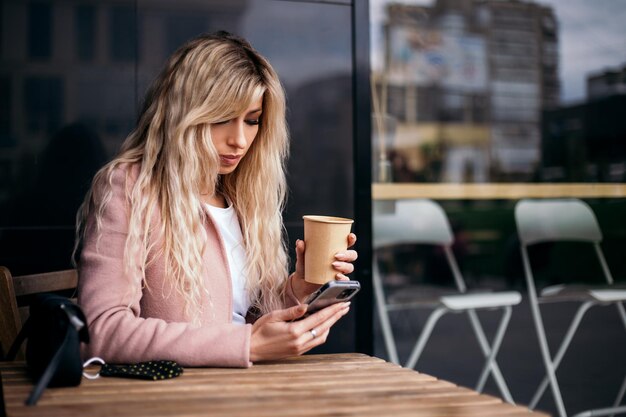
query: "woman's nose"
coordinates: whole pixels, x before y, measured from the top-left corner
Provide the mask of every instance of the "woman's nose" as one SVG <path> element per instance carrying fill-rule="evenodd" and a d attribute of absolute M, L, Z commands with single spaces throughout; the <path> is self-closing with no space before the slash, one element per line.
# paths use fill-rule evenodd
<path fill-rule="evenodd" d="M 240 148 L 245 148 L 247 144 L 247 140 L 245 135 L 244 126 L 244 122 L 236 121 L 231 124 L 232 128 L 229 132 L 228 139 L 228 144 L 235 147 Z"/>

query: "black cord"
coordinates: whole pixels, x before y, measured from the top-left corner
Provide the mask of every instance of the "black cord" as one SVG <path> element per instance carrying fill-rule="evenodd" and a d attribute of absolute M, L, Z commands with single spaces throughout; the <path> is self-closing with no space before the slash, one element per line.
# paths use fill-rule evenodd
<path fill-rule="evenodd" d="M 57 370 L 65 347 L 69 339 L 70 333 L 70 326 L 67 326 L 65 336 L 61 344 L 50 361 L 46 369 L 42 374 L 25 403 L 28 406 L 35 405 Z"/>

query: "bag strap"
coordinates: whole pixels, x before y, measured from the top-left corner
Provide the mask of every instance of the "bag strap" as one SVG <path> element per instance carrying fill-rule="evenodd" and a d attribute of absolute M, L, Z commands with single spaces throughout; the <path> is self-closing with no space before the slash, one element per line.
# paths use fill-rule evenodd
<path fill-rule="evenodd" d="M 30 316 L 25 322 L 22 327 L 22 328 L 16 337 L 8 352 L 5 359 L 12 362 L 15 358 L 19 349 L 27 337 L 30 332 L 31 325 L 31 321 Z"/>
<path fill-rule="evenodd" d="M 26 405 L 30 406 L 35 405 L 55 373 L 60 363 L 62 354 L 67 343 L 70 338 L 70 327 L 67 325 L 65 336 L 62 342 L 39 379 L 25 402 Z"/>
<path fill-rule="evenodd" d="M 69 322 L 66 327 L 66 331 L 63 340 L 34 387 L 28 398 L 24 403 L 30 406 L 36 404 L 43 392 L 50 382 L 56 371 L 60 363 L 62 354 L 70 338 L 70 329 L 73 327 L 80 334 L 82 339 L 88 340 L 88 334 L 84 337 L 86 333 L 86 326 L 84 321 L 73 312 L 68 310 L 64 304 L 59 306 L 67 316 Z M 32 321 L 30 316 L 25 322 L 13 343 L 7 354 L 6 359 L 10 361 L 14 360 L 20 347 L 31 332 Z"/>

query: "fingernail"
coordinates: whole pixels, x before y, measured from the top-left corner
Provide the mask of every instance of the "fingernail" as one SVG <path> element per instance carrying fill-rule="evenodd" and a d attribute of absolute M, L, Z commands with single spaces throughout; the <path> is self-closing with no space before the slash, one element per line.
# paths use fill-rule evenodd
<path fill-rule="evenodd" d="M 337 267 L 339 267 L 341 264 L 341 262 L 336 261 L 338 262 L 334 262 L 333 261 L 332 266 Z"/>
<path fill-rule="evenodd" d="M 337 253 L 335 256 L 336 259 L 341 260 L 346 260 L 346 258 L 345 254 L 341 253 Z"/>

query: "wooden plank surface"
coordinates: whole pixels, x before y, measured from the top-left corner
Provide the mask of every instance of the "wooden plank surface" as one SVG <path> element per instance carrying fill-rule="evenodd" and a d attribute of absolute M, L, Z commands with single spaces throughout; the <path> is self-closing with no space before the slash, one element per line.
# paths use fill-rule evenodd
<path fill-rule="evenodd" d="M 33 386 L 22 363 L 0 363 L 7 417 L 30 416 L 245 416 L 273 417 L 290 416 L 433 416 L 546 416 L 540 413 L 532 413 L 524 407 L 510 405 L 495 397 L 478 393 L 472 390 L 362 354 L 335 354 L 331 355 L 309 355 L 256 365 L 248 369 L 208 368 L 186 368 L 182 376 L 169 380 L 155 382 L 118 378 L 84 379 L 79 387 L 47 389 L 36 407 L 27 407 L 22 404 Z"/>
<path fill-rule="evenodd" d="M 485 199 L 507 199 L 536 198 L 626 198 L 626 184 L 620 183 L 484 183 L 480 184 L 446 183 L 373 183 L 372 188 L 372 199 L 377 200 L 391 200 L 421 198 L 429 198 L 437 200 L 454 199 L 466 199 L 470 200 Z"/>

